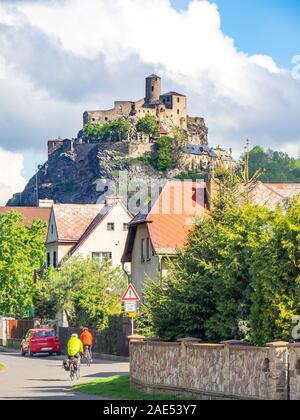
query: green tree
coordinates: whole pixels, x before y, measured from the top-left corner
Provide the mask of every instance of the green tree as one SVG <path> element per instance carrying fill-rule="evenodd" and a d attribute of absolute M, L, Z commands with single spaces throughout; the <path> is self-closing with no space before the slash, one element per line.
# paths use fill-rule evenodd
<path fill-rule="evenodd" d="M 87 124 L 84 128 L 83 134 L 83 138 L 91 142 L 108 141 L 118 141 L 127 140 L 130 132 L 131 128 L 130 122 L 123 118 L 118 119 L 110 123 L 102 125 L 100 124 Z"/>
<path fill-rule="evenodd" d="M 257 344 L 264 344 L 273 340 L 291 340 L 292 319 L 300 312 L 300 198 L 295 198 L 288 204 L 285 214 L 280 209 L 273 213 L 268 226 L 266 226 L 261 235 L 259 244 L 256 248 L 251 259 L 250 268 L 252 275 L 253 288 L 255 292 L 252 297 L 253 304 L 251 311 L 250 322 L 252 333 L 252 340 Z"/>
<path fill-rule="evenodd" d="M 261 181 L 266 182 L 300 182 L 300 159 L 297 160 L 282 152 L 274 151 L 270 150 L 266 151 L 260 146 L 256 146 L 250 151 L 249 156 L 249 171 L 251 176 L 258 170 L 263 168 L 264 172 L 261 176 Z"/>
<path fill-rule="evenodd" d="M 74 257 L 65 261 L 59 271 L 52 268 L 48 270 L 45 276 L 38 284 L 34 301 L 36 315 L 50 318 L 59 310 L 64 310 L 71 326 L 79 326 L 92 325 L 100 329 L 106 327 L 108 323 L 108 316 L 122 313 L 122 306 L 120 300 L 122 293 L 126 287 L 127 281 L 121 269 L 112 267 L 110 263 L 106 261 L 99 263 L 93 260 L 86 260 L 80 257 Z"/>
<path fill-rule="evenodd" d="M 41 220 L 35 220 L 30 228 L 24 226 L 22 216 L 16 212 L 0 215 L 0 314 L 13 317 L 24 317 L 28 316 L 28 309 L 32 304 L 32 300 L 34 288 L 34 270 L 40 269 L 45 263 L 45 242 L 46 226 Z"/>
<path fill-rule="evenodd" d="M 150 114 L 148 114 L 144 117 L 140 118 L 136 125 L 136 128 L 137 132 L 142 133 L 151 137 L 152 138 L 158 138 L 160 134 L 160 129 L 155 117 Z"/>
<path fill-rule="evenodd" d="M 172 143 L 173 139 L 172 138 L 167 136 L 162 136 L 157 142 L 157 150 L 155 162 L 155 165 L 158 170 L 164 172 L 173 168 L 176 164 L 176 163 L 173 158 L 172 147 Z"/>

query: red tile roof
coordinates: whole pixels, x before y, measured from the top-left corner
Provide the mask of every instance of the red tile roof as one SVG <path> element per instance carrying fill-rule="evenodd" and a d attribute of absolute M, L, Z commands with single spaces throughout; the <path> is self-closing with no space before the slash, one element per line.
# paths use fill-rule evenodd
<path fill-rule="evenodd" d="M 270 209 L 274 209 L 284 203 L 284 200 L 291 198 L 299 194 L 300 196 L 300 184 L 284 183 L 278 184 L 266 183 L 258 182 L 252 189 L 251 194 L 253 203 L 258 205 L 265 206 L 269 207 Z"/>
<path fill-rule="evenodd" d="M 189 233 L 192 229 L 197 216 L 204 216 L 205 212 L 205 184 L 192 182 L 178 182 L 168 182 L 157 200 L 151 210 L 147 217 L 148 229 L 153 248 L 158 253 L 172 253 L 186 245 Z"/>
<path fill-rule="evenodd" d="M 148 207 L 133 219 L 130 225 L 130 230 L 123 258 L 124 263 L 131 261 L 131 257 L 137 225 L 146 222 L 153 249 L 157 254 L 175 254 L 177 250 L 185 246 L 187 242 L 189 234 L 193 228 L 196 218 L 205 216 L 207 212 L 205 205 L 205 192 L 206 188 L 205 183 L 170 181 L 165 186 L 159 196 L 152 200 Z"/>
<path fill-rule="evenodd" d="M 58 241 L 74 242 L 78 242 L 83 235 L 94 220 L 100 213 L 104 206 L 103 204 L 87 205 L 65 205 L 54 205 L 53 208 L 56 224 L 58 237 Z"/>
<path fill-rule="evenodd" d="M 38 219 L 42 221 L 48 225 L 51 211 L 51 208 L 29 207 L 0 207 L 0 214 L 5 214 L 10 212 L 15 211 L 21 214 L 23 218 L 24 222 L 25 227 L 31 227 L 34 220 Z"/>

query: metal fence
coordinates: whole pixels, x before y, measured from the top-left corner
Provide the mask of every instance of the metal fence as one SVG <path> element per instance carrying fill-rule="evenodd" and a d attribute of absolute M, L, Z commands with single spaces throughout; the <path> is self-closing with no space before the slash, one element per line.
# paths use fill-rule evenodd
<path fill-rule="evenodd" d="M 129 357 L 129 345 L 127 337 L 131 334 L 131 322 L 130 318 L 119 316 L 113 316 L 109 318 L 109 324 L 108 328 L 102 331 L 91 329 L 94 339 L 93 351 L 94 353 L 111 355 L 125 357 Z M 65 352 L 68 340 L 73 333 L 77 333 L 79 336 L 82 331 L 80 328 L 63 327 L 59 327 L 58 331 L 62 347 L 62 351 Z"/>
<path fill-rule="evenodd" d="M 7 337 L 8 339 L 12 339 L 21 340 L 26 334 L 30 329 L 34 328 L 34 320 L 30 319 L 24 319 L 22 320 L 8 320 Z"/>

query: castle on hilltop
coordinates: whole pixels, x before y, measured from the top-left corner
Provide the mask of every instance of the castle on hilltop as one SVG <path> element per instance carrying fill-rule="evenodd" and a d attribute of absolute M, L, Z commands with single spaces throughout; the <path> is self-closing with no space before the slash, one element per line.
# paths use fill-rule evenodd
<path fill-rule="evenodd" d="M 167 134 L 174 127 L 178 127 L 187 130 L 188 126 L 187 107 L 187 96 L 172 91 L 164 94 L 161 93 L 161 78 L 154 74 L 146 78 L 145 94 L 145 98 L 139 100 L 135 102 L 127 101 L 115 101 L 113 109 L 101 111 L 86 111 L 83 116 L 83 120 L 84 126 L 88 124 L 106 124 L 111 122 L 120 118 L 126 118 L 134 125 L 141 118 L 149 114 L 154 116 L 160 126 L 161 134 Z"/>
<path fill-rule="evenodd" d="M 160 136 L 171 135 L 174 128 L 180 128 L 185 134 L 185 145 L 182 150 L 181 163 L 182 170 L 195 171 L 212 166 L 221 166 L 232 167 L 235 163 L 230 153 L 223 151 L 219 148 L 214 149 L 208 146 L 208 130 L 204 118 L 187 116 L 187 96 L 173 91 L 161 94 L 161 78 L 154 73 L 146 78 L 145 89 L 145 97 L 135 102 L 127 101 L 115 101 L 114 108 L 109 110 L 87 111 L 83 113 L 83 128 L 75 139 L 65 139 L 57 138 L 48 142 L 48 156 L 51 157 L 55 152 L 59 151 L 70 156 L 85 156 L 89 153 L 95 142 L 104 150 L 112 150 L 123 154 L 128 157 L 135 158 L 155 155 L 156 149 L 156 140 L 147 135 L 138 132 L 135 128 L 138 121 L 147 115 L 153 116 L 159 127 Z M 122 118 L 127 120 L 132 128 L 129 135 L 119 141 L 94 141 L 84 137 L 84 128 L 88 125 L 105 125 Z"/>

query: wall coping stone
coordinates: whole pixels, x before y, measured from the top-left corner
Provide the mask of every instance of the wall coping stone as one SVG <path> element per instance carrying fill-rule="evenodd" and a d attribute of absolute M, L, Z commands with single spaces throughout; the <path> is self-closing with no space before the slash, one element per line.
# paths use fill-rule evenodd
<path fill-rule="evenodd" d="M 188 337 L 186 338 L 179 339 L 176 341 L 183 343 L 198 343 L 202 342 L 202 340 L 198 338 Z"/>
<path fill-rule="evenodd" d="M 284 341 L 279 341 L 275 342 L 267 343 L 267 347 L 288 347 L 289 343 Z"/>
<path fill-rule="evenodd" d="M 220 344 L 235 346 L 250 346 L 250 343 L 244 341 L 238 340 L 229 340 L 227 341 L 220 342 L 222 343 Z"/>

